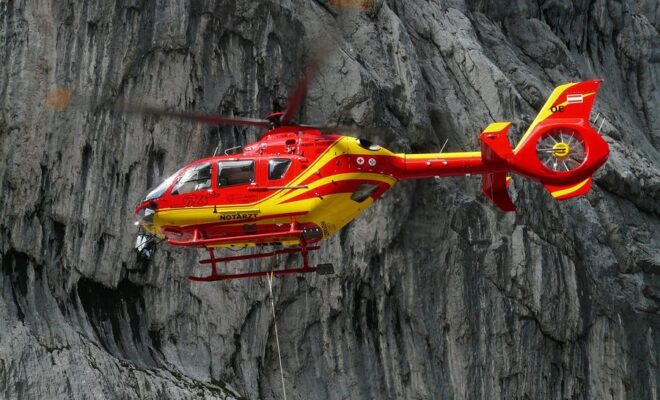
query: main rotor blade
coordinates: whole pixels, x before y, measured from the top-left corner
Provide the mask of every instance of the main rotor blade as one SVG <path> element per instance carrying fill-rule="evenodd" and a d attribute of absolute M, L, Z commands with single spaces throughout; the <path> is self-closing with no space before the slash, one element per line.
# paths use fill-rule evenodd
<path fill-rule="evenodd" d="M 294 116 L 301 106 L 311 84 L 318 74 L 321 66 L 329 55 L 333 53 L 337 47 L 337 43 L 328 38 L 322 38 L 315 46 L 315 50 L 301 77 L 298 81 L 291 94 L 287 104 L 287 108 L 280 119 L 280 124 L 287 124 Z"/>
<path fill-rule="evenodd" d="M 291 95 L 288 102 L 287 107 L 280 120 L 280 124 L 285 124 L 291 120 L 300 107 L 307 93 L 309 86 L 313 81 L 318 73 L 319 67 L 318 61 L 316 58 L 306 69 L 302 78 L 298 82 Z"/>
<path fill-rule="evenodd" d="M 271 127 L 269 120 L 228 116 L 191 112 L 170 111 L 151 107 L 137 105 L 123 104 L 113 108 L 116 111 L 132 114 L 142 114 L 183 119 L 207 124 L 220 125 L 241 125 L 258 127 L 267 129 Z"/>

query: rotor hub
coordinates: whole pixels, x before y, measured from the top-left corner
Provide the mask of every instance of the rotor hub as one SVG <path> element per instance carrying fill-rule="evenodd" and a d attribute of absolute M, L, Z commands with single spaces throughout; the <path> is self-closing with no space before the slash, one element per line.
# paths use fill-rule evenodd
<path fill-rule="evenodd" d="M 281 119 L 284 113 L 282 112 L 274 112 L 265 117 L 270 122 L 273 127 L 279 127 Z"/>
<path fill-rule="evenodd" d="M 567 158 L 570 154 L 571 152 L 571 148 L 569 144 L 564 142 L 559 142 L 554 144 L 552 148 L 552 152 L 555 157 L 559 159 L 563 159 Z"/>

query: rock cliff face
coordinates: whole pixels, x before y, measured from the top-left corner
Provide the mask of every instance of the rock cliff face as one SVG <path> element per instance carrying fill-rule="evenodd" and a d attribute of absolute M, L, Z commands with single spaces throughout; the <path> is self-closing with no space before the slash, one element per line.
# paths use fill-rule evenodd
<path fill-rule="evenodd" d="M 46 107 L 48 92 L 64 86 L 91 104 L 126 100 L 226 114 L 260 116 L 285 103 L 288 91 L 318 42 L 336 42 L 301 112 L 305 121 L 338 121 L 364 127 L 380 143 L 396 151 L 438 151 L 446 138 L 448 151 L 475 148 L 475 135 L 491 121 L 513 120 L 518 139 L 556 83 L 598 77 L 606 79 L 593 110 L 606 118 L 602 128 L 612 152 L 588 196 L 558 204 L 537 184 L 515 178 L 512 190 L 519 211 L 506 215 L 495 210 L 480 194 L 480 178 L 460 178 L 402 184 L 325 245 L 314 261 L 335 263 L 335 277 L 288 277 L 276 280 L 274 293 L 288 399 L 454 399 L 571 398 L 658 399 L 660 378 L 660 180 L 659 9 L 657 1 L 576 0 L 572 1 L 250 1 L 0 1 L 0 343 L 0 398 L 283 398 L 267 285 L 261 280 L 196 285 L 185 280 L 198 254 L 161 246 L 152 262 L 139 262 L 132 250 L 135 230 L 130 210 L 149 188 L 187 162 L 211 153 L 219 140 L 225 149 L 257 138 L 258 131 L 239 128 L 214 128 L 146 117 L 128 117 L 79 105 L 68 113 Z"/>

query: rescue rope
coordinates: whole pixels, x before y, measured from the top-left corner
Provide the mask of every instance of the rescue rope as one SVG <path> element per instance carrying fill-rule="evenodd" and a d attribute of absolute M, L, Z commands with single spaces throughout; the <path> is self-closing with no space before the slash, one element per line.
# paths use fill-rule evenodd
<path fill-rule="evenodd" d="M 275 335 L 276 339 L 277 349 L 280 370 L 282 387 L 283 395 L 283 399 L 285 400 L 287 399 L 284 380 L 282 361 L 278 333 L 276 318 L 272 285 L 274 274 L 272 271 L 267 277 L 270 295 L 272 313 L 273 317 Z"/>

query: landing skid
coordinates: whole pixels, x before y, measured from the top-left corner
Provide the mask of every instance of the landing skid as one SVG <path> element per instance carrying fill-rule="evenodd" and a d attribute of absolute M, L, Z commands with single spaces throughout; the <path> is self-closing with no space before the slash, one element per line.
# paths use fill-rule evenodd
<path fill-rule="evenodd" d="M 299 248 L 279 250 L 265 253 L 227 257 L 215 257 L 215 248 L 207 248 L 209 255 L 209 259 L 199 261 L 200 265 L 210 264 L 211 268 L 211 274 L 205 277 L 193 276 L 188 276 L 189 280 L 197 282 L 208 282 L 266 276 L 277 276 L 316 272 L 321 275 L 333 274 L 334 270 L 332 264 L 320 264 L 316 267 L 309 266 L 308 255 L 309 251 L 319 250 L 319 246 L 306 246 L 303 242 Z M 236 273 L 226 274 L 218 272 L 218 264 L 233 261 L 273 257 L 283 254 L 295 254 L 300 253 L 303 259 L 303 267 L 299 268 L 260 271 L 245 273 Z"/>

